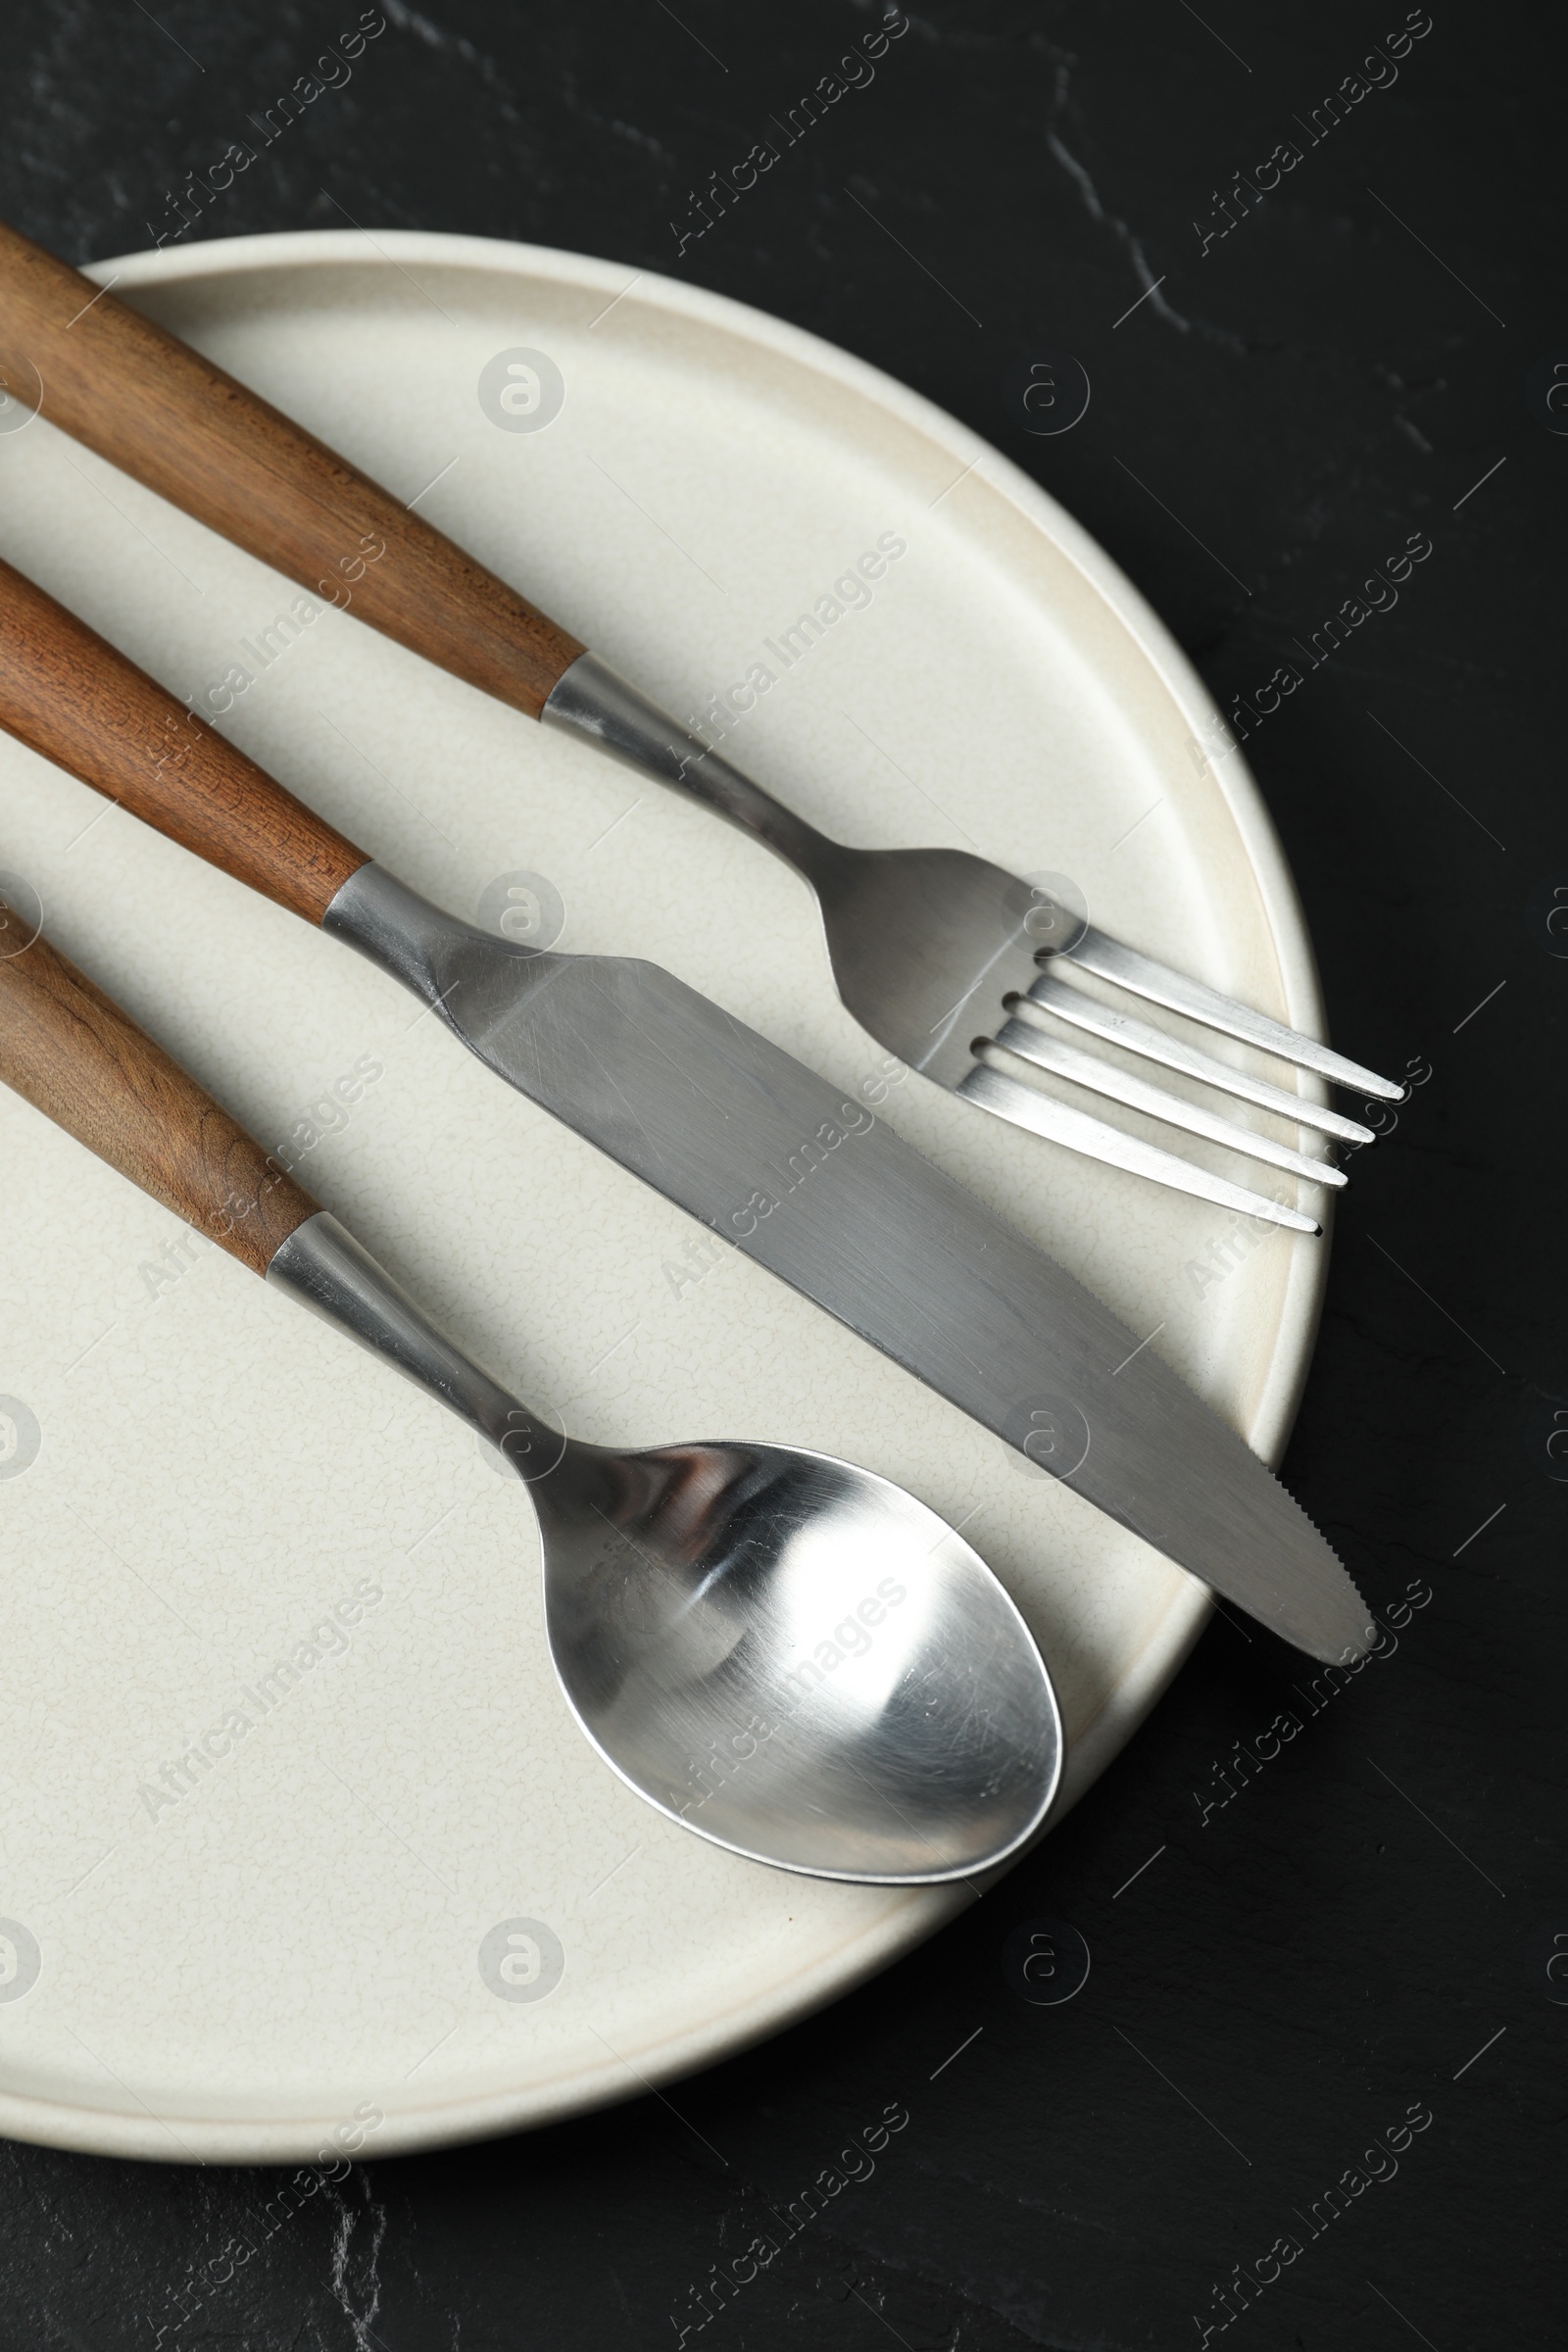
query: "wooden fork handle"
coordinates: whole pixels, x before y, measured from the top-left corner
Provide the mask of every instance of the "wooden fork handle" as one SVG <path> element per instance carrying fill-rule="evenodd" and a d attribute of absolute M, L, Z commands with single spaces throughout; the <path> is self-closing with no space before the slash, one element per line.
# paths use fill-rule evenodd
<path fill-rule="evenodd" d="M 469 683 L 535 717 L 556 682 L 584 648 L 364 473 L 198 353 L 18 233 L 0 224 L 0 388 L 24 406 L 41 399 L 40 414 L 152 489 L 313 593 L 350 605 L 359 617 Z"/>
<path fill-rule="evenodd" d="M 278 1246 L 319 1207 L 285 1171 L 106 995 L 32 929 L 24 914 L 0 899 L 0 1079 L 103 1159 L 253 1270 L 264 1275 Z"/>
<path fill-rule="evenodd" d="M 368 858 L 247 757 L 36 585 L 0 561 L 0 726 L 198 856 L 318 925 L 337 889 Z"/>

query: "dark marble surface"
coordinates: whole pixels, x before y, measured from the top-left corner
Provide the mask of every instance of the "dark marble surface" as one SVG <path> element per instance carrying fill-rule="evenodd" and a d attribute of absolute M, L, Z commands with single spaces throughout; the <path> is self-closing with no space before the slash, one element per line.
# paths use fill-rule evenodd
<path fill-rule="evenodd" d="M 613 0 L 591 10 L 384 0 L 388 30 L 188 234 L 367 222 L 542 241 L 689 277 L 814 329 L 932 396 L 1028 467 L 1125 565 L 1228 705 L 1296 661 L 1303 683 L 1247 745 L 1304 896 L 1336 1030 L 1381 1067 L 1431 1069 L 1391 1138 L 1361 1161 L 1340 1220 L 1322 1337 L 1287 1474 L 1376 1603 L 1424 1579 L 1433 1593 L 1389 1656 L 1310 1716 L 1296 1658 L 1218 1620 L 1142 1735 L 1049 1844 L 945 1936 L 819 2019 L 673 2091 L 534 2136 L 360 2169 L 319 2192 L 227 2281 L 220 2251 L 276 2190 L 272 2175 L 142 2167 L 0 2145 L 0 2342 L 6 2348 L 276 2348 L 662 2346 L 882 2348 L 1186 2346 L 1225 2317 L 1212 2289 L 1291 2235 L 1302 2251 L 1215 2343 L 1374 2352 L 1423 2341 L 1441 2352 L 1560 2343 L 1562 2055 L 1568 2016 L 1545 1973 L 1550 1932 L 1568 1934 L 1561 1737 L 1563 1464 L 1548 1456 L 1553 1410 L 1568 1403 L 1561 1181 L 1565 960 L 1544 924 L 1568 858 L 1562 787 L 1560 554 L 1568 445 L 1528 373 L 1568 351 L 1561 270 L 1560 34 L 1546 10 L 1443 1 L 1396 69 L 1360 61 L 1406 21 L 1400 4 L 1248 12 L 1234 2 L 937 6 L 729 218 L 676 251 L 691 185 L 733 162 L 877 20 L 870 7 Z M 74 260 L 152 243 L 173 193 L 356 21 L 356 7 L 58 0 L 0 26 L 0 213 Z M 691 2294 L 891 2100 L 910 2118 L 875 2165 L 698 2334 Z M 1003 1973 L 1008 1932 L 1039 1916 L 1069 1923 L 1094 1955 L 1089 1983 L 1065 2005 L 1028 2005 Z M 1296 650 L 1414 531 L 1434 547 L 1399 598 L 1314 670 Z M 1088 416 L 1054 439 L 1023 430 L 1014 368 L 1044 352 L 1076 353 L 1094 384 Z M 1287 1708 L 1301 1734 L 1215 1810 L 1216 1766 Z M 1301 151 L 1277 192 L 1225 227 L 1224 190 L 1288 140 Z M 1331 2223 L 1304 2218 L 1350 2167 L 1382 2170 Z M 1381 76 L 1313 141 L 1313 108 L 1360 71 Z M 1364 2154 L 1413 2107 L 1431 2120 L 1392 2166 Z"/>

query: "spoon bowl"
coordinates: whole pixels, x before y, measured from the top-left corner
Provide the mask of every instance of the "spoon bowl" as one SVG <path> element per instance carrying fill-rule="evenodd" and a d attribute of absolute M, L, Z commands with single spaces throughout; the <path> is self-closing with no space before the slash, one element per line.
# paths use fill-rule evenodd
<path fill-rule="evenodd" d="M 1043 1821 L 1059 1778 L 1063 1738 L 1053 1686 L 1027 1626 L 990 1568 L 936 1513 L 886 1479 L 822 1454 L 741 1441 L 619 1452 L 572 1439 L 520 1402 L 467 1357 L 328 1212 L 318 1210 L 290 1234 L 269 1262 L 266 1277 L 438 1398 L 497 1449 L 526 1486 L 541 1528 L 546 1633 L 566 1704 L 597 1752 L 635 1791 L 682 1826 L 742 1856 L 809 1875 L 904 1886 L 964 1878 L 1011 1855 Z"/>
<path fill-rule="evenodd" d="M 735 1852 L 808 1875 L 893 1885 L 931 1884 L 965 1877 L 1004 1861 L 1039 1828 L 1059 1781 L 1063 1738 L 1052 1684 L 1027 1627 L 1001 1584 L 969 1544 L 927 1506 L 882 1477 L 823 1454 L 728 1441 L 624 1453 L 568 1442 L 552 1470 L 528 1480 L 543 1538 L 546 1623 L 557 1675 L 580 1728 L 608 1764 L 643 1797 L 686 1828 Z"/>

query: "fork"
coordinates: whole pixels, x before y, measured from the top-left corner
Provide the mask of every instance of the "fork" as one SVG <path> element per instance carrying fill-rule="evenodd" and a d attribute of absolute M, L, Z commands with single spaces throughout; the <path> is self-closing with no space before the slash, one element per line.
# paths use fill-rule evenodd
<path fill-rule="evenodd" d="M 43 412 L 58 425 L 256 557 L 511 707 L 587 740 L 659 782 L 677 787 L 754 834 L 800 872 L 818 896 L 835 985 L 851 1013 L 897 1059 L 974 1106 L 1099 1160 L 1260 1219 L 1316 1234 L 1316 1219 L 1060 1101 L 1018 1071 L 1052 1075 L 1312 1186 L 1343 1187 L 1345 1171 L 1153 1082 L 1142 1065 L 1161 1067 L 1342 1145 L 1370 1144 L 1374 1129 L 1241 1070 L 1100 999 L 1051 966 L 1074 970 L 1371 1099 L 1400 1101 L 1402 1087 L 1113 939 L 1046 892 L 968 853 L 935 849 L 861 851 L 832 840 L 799 817 L 368 477 L 196 352 L 16 233 L 0 225 L 0 382 L 47 386 Z"/>
<path fill-rule="evenodd" d="M 1052 1020 L 1348 1146 L 1373 1142 L 1375 1129 L 1263 1080 L 1111 1005 L 1048 967 L 1059 960 L 1198 1023 L 1370 1097 L 1400 1101 L 1402 1087 L 1115 940 L 1049 891 L 970 853 L 948 849 L 858 850 L 822 834 L 680 725 L 592 653 L 584 652 L 561 675 L 540 710 L 544 724 L 579 732 L 639 772 L 680 789 L 757 837 L 797 870 L 816 893 L 836 986 L 849 1011 L 898 1059 L 971 1103 L 1090 1156 L 1268 1220 L 1316 1233 L 1315 1221 L 1020 1082 L 995 1054 L 1011 1057 L 1317 1186 L 1344 1187 L 1344 1170 L 1244 1126 L 1057 1035 Z"/>

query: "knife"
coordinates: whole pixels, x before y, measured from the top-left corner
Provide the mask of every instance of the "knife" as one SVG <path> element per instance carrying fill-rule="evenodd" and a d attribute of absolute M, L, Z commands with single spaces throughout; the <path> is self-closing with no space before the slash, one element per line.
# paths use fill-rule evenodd
<path fill-rule="evenodd" d="M 33 583 L 0 563 L 0 726 L 175 841 L 348 944 L 413 992 L 498 1075 L 1109 1514 L 1297 1645 L 1325 1660 L 1363 1653 L 1373 1636 L 1365 1606 L 1326 1542 L 1249 1446 L 1076 1280 L 841 1091 L 668 973 L 645 960 L 541 951 L 489 935 L 432 906 L 376 863 Z"/>

